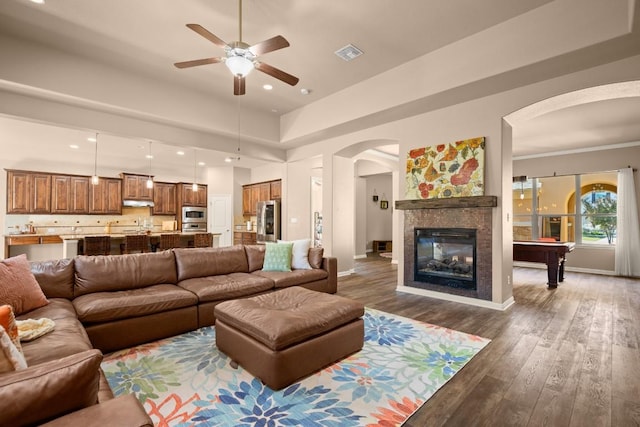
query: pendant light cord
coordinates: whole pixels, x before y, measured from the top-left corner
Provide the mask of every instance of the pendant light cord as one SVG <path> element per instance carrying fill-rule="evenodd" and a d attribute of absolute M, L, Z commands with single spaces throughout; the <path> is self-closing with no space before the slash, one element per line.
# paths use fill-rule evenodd
<path fill-rule="evenodd" d="M 97 176 L 97 165 L 98 147 L 98 133 L 96 133 L 95 141 L 95 145 L 94 164 L 94 176 Z"/>

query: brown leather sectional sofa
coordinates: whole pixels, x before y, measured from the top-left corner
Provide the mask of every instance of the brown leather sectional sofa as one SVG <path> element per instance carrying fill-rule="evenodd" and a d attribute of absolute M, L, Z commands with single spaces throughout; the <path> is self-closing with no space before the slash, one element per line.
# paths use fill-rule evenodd
<path fill-rule="evenodd" d="M 226 300 L 253 296 L 292 286 L 300 286 L 322 292 L 335 293 L 337 289 L 337 260 L 331 257 L 323 257 L 321 249 L 310 248 L 309 259 L 312 269 L 287 272 L 261 272 L 264 256 L 264 245 L 238 245 L 222 248 L 175 249 L 156 253 L 86 257 L 31 263 L 31 269 L 49 301 L 48 305 L 19 316 L 18 320 L 45 317 L 56 321 L 55 330 L 31 342 L 23 343 L 23 349 L 29 369 L 0 374 L 0 425 L 36 425 L 48 421 L 52 425 L 103 425 L 140 426 L 153 425 L 134 396 L 114 397 L 100 368 L 102 354 L 186 332 L 215 323 L 214 306 Z"/>

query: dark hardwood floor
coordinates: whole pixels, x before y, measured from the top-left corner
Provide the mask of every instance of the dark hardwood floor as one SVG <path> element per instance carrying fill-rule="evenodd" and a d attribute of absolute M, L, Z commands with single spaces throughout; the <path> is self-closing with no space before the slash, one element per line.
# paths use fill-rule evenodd
<path fill-rule="evenodd" d="M 546 270 L 514 268 L 514 297 L 516 304 L 504 312 L 408 294 L 396 291 L 397 267 L 387 259 L 375 255 L 356 261 L 355 274 L 339 279 L 338 294 L 364 302 L 369 307 L 488 338 L 493 341 L 407 421 L 408 426 L 640 426 L 640 280 L 567 272 L 564 282 L 554 291 L 546 287 Z"/>

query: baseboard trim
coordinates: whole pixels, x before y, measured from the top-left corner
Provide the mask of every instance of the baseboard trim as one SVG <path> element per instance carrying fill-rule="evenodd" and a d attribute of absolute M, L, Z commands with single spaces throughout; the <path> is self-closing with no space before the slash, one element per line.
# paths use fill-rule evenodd
<path fill-rule="evenodd" d="M 354 269 L 350 269 L 350 270 L 338 272 L 337 275 L 337 277 L 343 277 L 348 276 L 352 274 L 354 274 L 355 270 Z"/>
<path fill-rule="evenodd" d="M 581 273 L 603 275 L 610 276 L 614 276 L 616 275 L 614 271 L 607 270 L 593 269 L 577 267 L 573 267 L 565 266 L 565 272 L 577 272 Z M 539 269 L 546 270 L 547 268 L 545 264 L 539 263 L 534 263 L 521 261 L 513 262 L 513 265 L 519 267 Z"/>
<path fill-rule="evenodd" d="M 512 296 L 504 302 L 500 303 L 455 295 L 442 293 L 418 288 L 408 287 L 410 286 L 399 285 L 396 289 L 397 291 L 407 293 L 429 297 L 449 301 L 485 308 L 501 311 L 504 311 L 511 307 L 515 302 L 514 298 Z"/>
<path fill-rule="evenodd" d="M 396 265 L 398 264 L 398 260 L 396 259 L 392 259 L 391 262 L 391 264 L 396 264 Z"/>
<path fill-rule="evenodd" d="M 366 254 L 362 254 L 360 255 L 354 255 L 353 259 L 360 259 L 367 258 L 367 255 Z"/>

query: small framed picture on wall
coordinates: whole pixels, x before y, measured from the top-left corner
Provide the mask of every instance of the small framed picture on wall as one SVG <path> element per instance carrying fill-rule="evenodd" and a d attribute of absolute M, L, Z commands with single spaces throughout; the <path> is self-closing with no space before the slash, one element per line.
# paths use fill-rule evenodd
<path fill-rule="evenodd" d="M 383 209 L 388 209 L 388 201 L 384 200 L 382 201 L 380 201 L 380 208 Z"/>

